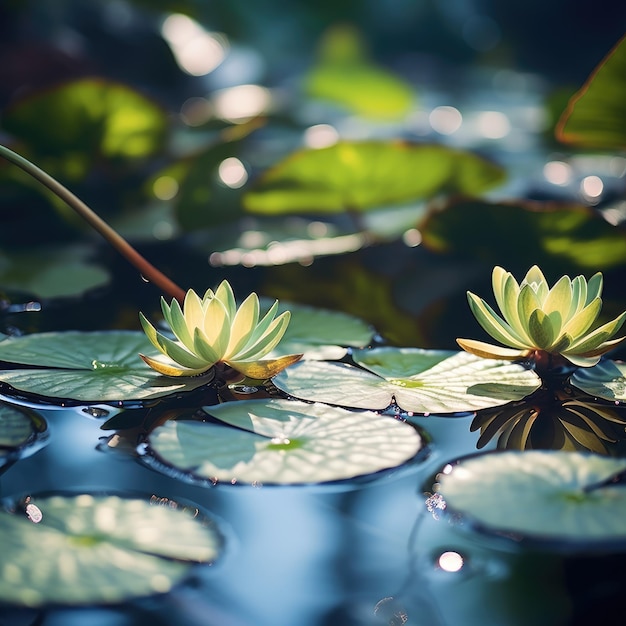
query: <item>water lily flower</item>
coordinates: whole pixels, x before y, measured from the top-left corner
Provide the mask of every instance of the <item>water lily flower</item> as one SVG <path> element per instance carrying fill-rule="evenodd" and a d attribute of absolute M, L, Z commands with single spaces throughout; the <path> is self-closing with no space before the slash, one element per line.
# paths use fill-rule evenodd
<path fill-rule="evenodd" d="M 165 319 L 176 339 L 172 340 L 161 333 L 140 312 L 140 320 L 144 331 L 151 342 L 158 350 L 171 359 L 172 363 L 140 354 L 141 358 L 156 371 L 167 376 L 192 376 L 205 373 L 217 364 L 224 364 L 246 376 L 257 379 L 269 378 L 299 359 L 303 355 L 288 355 L 275 359 L 263 359 L 281 340 L 289 322 L 290 314 L 287 310 L 276 317 L 278 302 L 277 300 L 261 320 L 258 295 L 252 292 L 237 309 L 232 287 L 224 280 L 215 291 L 208 289 L 202 298 L 192 289 L 186 292 L 182 308 L 175 298 L 170 304 L 161 297 L 161 308 Z"/>
<path fill-rule="evenodd" d="M 567 276 L 563 276 L 550 288 L 541 270 L 533 265 L 519 285 L 511 273 L 495 266 L 492 276 L 493 291 L 502 316 L 498 315 L 483 299 L 470 292 L 467 294 L 471 310 L 483 329 L 507 348 L 469 339 L 457 339 L 458 344 L 465 350 L 481 357 L 513 360 L 533 356 L 538 360 L 543 355 L 559 355 L 576 366 L 588 367 L 596 364 L 602 355 L 622 342 L 626 337 L 611 339 L 621 327 L 626 319 L 626 312 L 595 330 L 590 330 L 599 315 L 602 305 L 601 294 L 603 283 L 602 274 L 598 272 L 588 281 L 582 276 L 577 276 L 572 280 Z"/>

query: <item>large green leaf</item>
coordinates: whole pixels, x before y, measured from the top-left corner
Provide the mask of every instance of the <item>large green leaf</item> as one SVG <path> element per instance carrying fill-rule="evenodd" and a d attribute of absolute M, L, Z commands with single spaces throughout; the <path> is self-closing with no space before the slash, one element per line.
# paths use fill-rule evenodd
<path fill-rule="evenodd" d="M 4 288 L 28 293 L 41 298 L 48 298 L 78 295 L 89 289 L 101 286 L 109 281 L 109 273 L 101 266 L 89 261 L 89 251 L 85 248 L 73 246 L 68 248 L 33 251 L 21 254 L 0 254 L 0 285 Z"/>
<path fill-rule="evenodd" d="M 380 141 L 353 142 L 343 141 L 332 146 L 319 149 L 305 149 L 294 153 L 265 172 L 243 199 L 244 207 L 250 212 L 268 214 L 296 213 L 303 211 L 318 213 L 333 213 L 347 211 L 364 211 L 383 206 L 424 199 L 443 192 L 476 195 L 501 182 L 505 175 L 500 167 L 473 154 L 437 145 L 421 145 L 402 142 Z"/>
<path fill-rule="evenodd" d="M 215 482 L 263 484 L 267 483 L 282 484 L 315 483 L 340 480 L 373 473 L 398 466 L 416 455 L 422 445 L 420 437 L 412 425 L 370 412 L 354 412 L 319 404 L 282 400 L 250 400 L 206 407 L 206 411 L 226 425 L 191 421 L 170 421 L 155 429 L 148 440 L 150 448 L 160 461 L 174 468 L 176 472 L 185 471 L 197 479 Z"/>
<path fill-rule="evenodd" d="M 75 179 L 84 173 L 88 163 L 83 156 L 93 158 L 99 155 L 106 158 L 141 158 L 153 155 L 163 146 L 167 125 L 167 118 L 164 110 L 138 92 L 124 85 L 102 79 L 86 78 L 64 84 L 51 90 L 36 93 L 14 103 L 3 113 L 2 127 L 34 148 L 38 153 L 58 156 L 63 154 L 68 160 L 65 174 L 70 175 L 73 169 Z"/>
<path fill-rule="evenodd" d="M 133 598 L 167 592 L 189 573 L 191 564 L 214 562 L 219 552 L 221 540 L 215 530 L 194 519 L 177 503 L 168 501 L 168 506 L 154 505 L 140 499 L 126 499 L 115 496 L 94 496 L 83 494 L 76 496 L 31 497 L 26 508 L 27 515 L 4 512 L 0 513 L 0 533 L 3 538 L 3 549 L 0 555 L 0 600 L 5 603 L 34 607 L 50 605 L 84 605 L 118 603 Z"/>
<path fill-rule="evenodd" d="M 596 68 L 582 87 L 572 98 L 557 124 L 556 135 L 560 141 L 596 148 L 626 149 L 626 36 L 618 43 Z"/>
<path fill-rule="evenodd" d="M 453 352 L 422 350 L 414 348 L 379 348 L 368 351 L 355 351 L 355 361 L 370 371 L 346 364 L 306 361 L 294 364 L 272 379 L 275 386 L 287 394 L 303 400 L 323 402 L 342 406 L 375 410 L 385 409 L 394 401 L 403 410 L 418 413 L 449 413 L 469 411 L 500 405 L 527 396 L 540 386 L 540 380 L 535 373 L 519 365 L 508 362 L 479 358 L 464 352 Z"/>
<path fill-rule="evenodd" d="M 611 401 L 615 401 L 626 402 L 626 363 L 609 360 L 603 360 L 596 365 L 590 368 L 580 368 L 571 376 L 571 383 L 578 388 L 592 396 L 602 398 Z"/>
<path fill-rule="evenodd" d="M 523 273 L 534 264 L 553 269 L 554 273 L 570 273 L 575 270 L 595 271 L 617 266 L 626 262 L 626 238 L 613 226 L 586 207 L 574 204 L 544 203 L 535 202 L 493 203 L 471 200 L 455 200 L 445 210 L 431 213 L 420 227 L 424 245 L 433 250 L 480 260 L 491 266 L 498 265 Z"/>
<path fill-rule="evenodd" d="M 461 515 L 463 520 L 488 531 L 542 542 L 549 541 L 556 547 L 572 549 L 603 546 L 615 550 L 615 542 L 626 543 L 626 486 L 614 484 L 599 488 L 600 483 L 626 468 L 626 461 L 589 453 L 553 451 L 533 451 L 517 452 L 509 451 L 483 454 L 464 459 L 457 464 L 448 467 L 438 476 L 437 495 L 444 500 L 447 513 Z"/>
<path fill-rule="evenodd" d="M 11 337 L 0 342 L 0 359 L 13 365 L 37 366 L 37 369 L 12 369 L 0 370 L 0 380 L 15 389 L 48 398 L 77 400 L 91 403 L 130 400 L 144 400 L 192 390 L 210 381 L 212 375 L 180 379 L 174 379 L 159 375 L 140 359 L 139 353 L 154 357 L 161 357 L 142 332 L 129 331 L 76 332 L 77 331 L 32 334 L 20 337 Z"/>

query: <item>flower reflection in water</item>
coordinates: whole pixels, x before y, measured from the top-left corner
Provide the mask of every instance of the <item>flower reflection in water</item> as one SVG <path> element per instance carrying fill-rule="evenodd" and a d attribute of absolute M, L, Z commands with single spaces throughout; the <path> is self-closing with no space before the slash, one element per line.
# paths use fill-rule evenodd
<path fill-rule="evenodd" d="M 608 455 L 613 454 L 619 443 L 626 439 L 626 406 L 608 403 L 569 388 L 555 390 L 543 388 L 527 398 L 504 406 L 478 411 L 469 429 L 474 432 L 480 430 L 477 448 L 481 449 L 497 435 L 497 447 L 501 449 L 532 449 L 585 450 Z"/>

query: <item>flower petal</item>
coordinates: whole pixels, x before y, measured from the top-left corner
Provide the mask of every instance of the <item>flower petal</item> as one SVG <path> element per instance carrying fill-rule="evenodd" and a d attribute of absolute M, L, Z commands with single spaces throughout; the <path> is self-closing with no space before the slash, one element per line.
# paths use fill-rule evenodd
<path fill-rule="evenodd" d="M 188 350 L 193 351 L 193 336 L 188 327 L 178 300 L 173 299 L 169 308 L 169 320 L 166 318 L 174 334 L 179 340 Z"/>
<path fill-rule="evenodd" d="M 166 376 L 173 377 L 194 376 L 199 375 L 211 369 L 212 366 L 208 366 L 203 368 L 195 369 L 180 368 L 165 363 L 142 354 L 139 354 L 146 364 L 156 371 Z"/>
<path fill-rule="evenodd" d="M 461 348 L 467 352 L 483 358 L 488 358 L 510 360 L 517 360 L 529 356 L 531 350 L 516 350 L 486 343 L 480 341 L 468 339 L 457 338 L 456 341 Z"/>
<path fill-rule="evenodd" d="M 239 372 L 250 378 L 259 380 L 263 380 L 274 376 L 290 365 L 298 361 L 302 358 L 303 354 L 295 354 L 293 355 L 287 355 L 274 359 L 255 361 L 227 361 L 227 364 Z"/>
<path fill-rule="evenodd" d="M 249 343 L 244 351 L 235 357 L 238 360 L 244 360 L 259 359 L 263 357 L 273 350 L 276 345 L 280 342 L 286 330 L 290 320 L 290 311 L 285 311 L 271 323 L 270 327 L 266 331 L 253 345 Z"/>
<path fill-rule="evenodd" d="M 203 335 L 207 342 L 216 353 L 222 358 L 226 353 L 230 339 L 231 329 L 229 314 L 226 305 L 216 297 L 209 301 L 205 311 L 203 323 L 199 328 L 203 331 Z M 195 344 L 195 334 L 194 336 L 194 346 Z"/>
<path fill-rule="evenodd" d="M 196 328 L 194 332 L 194 352 L 200 357 L 213 364 L 219 362 L 224 355 L 216 352 L 206 336 L 200 328 Z"/>
<path fill-rule="evenodd" d="M 231 325 L 231 336 L 227 351 L 228 355 L 236 354 L 246 345 L 258 323 L 259 311 L 260 310 L 259 301 L 256 293 L 252 293 L 246 298 L 237 311 Z"/>
<path fill-rule="evenodd" d="M 483 300 L 471 292 L 467 292 L 470 309 L 483 329 L 496 340 L 508 346 L 516 348 L 524 348 L 528 347 L 525 341 L 522 341 L 511 327 Z"/>
<path fill-rule="evenodd" d="M 600 312 L 602 305 L 602 300 L 598 297 L 597 297 L 581 310 L 574 315 L 562 328 L 562 332 L 566 332 L 576 339 L 581 338 L 584 333 L 586 333 L 596 320 Z"/>
<path fill-rule="evenodd" d="M 542 303 L 546 297 L 549 291 L 548 284 L 542 272 L 538 266 L 535 265 L 529 269 L 520 286 L 520 291 L 527 284 L 538 297 L 538 302 Z"/>
<path fill-rule="evenodd" d="M 145 334 L 155 348 L 182 366 L 195 369 L 207 366 L 206 360 L 198 357 L 191 353 L 179 344 L 166 337 L 157 331 L 142 313 L 139 313 L 140 321 Z"/>
<path fill-rule="evenodd" d="M 584 354 L 597 348 L 604 342 L 612 337 L 621 327 L 626 319 L 626 311 L 620 315 L 620 316 L 596 329 L 592 332 L 576 341 L 569 347 L 568 352 L 579 354 Z"/>
<path fill-rule="evenodd" d="M 231 322 L 234 318 L 237 308 L 233 291 L 229 281 L 223 280 L 215 291 L 215 298 L 222 302 L 228 314 L 229 321 Z"/>
<path fill-rule="evenodd" d="M 528 328 L 528 321 L 535 310 L 541 309 L 541 303 L 533 287 L 529 284 L 522 284 L 517 304 L 518 314 L 522 324 L 525 326 L 530 338 L 533 339 Z"/>
<path fill-rule="evenodd" d="M 567 276 L 562 276 L 557 282 L 549 291 L 541 308 L 547 314 L 557 311 L 559 312 L 562 320 L 565 321 L 569 312 L 572 296 L 572 287 L 570 278 Z"/>
<path fill-rule="evenodd" d="M 553 321 L 550 317 L 540 309 L 535 309 L 531 314 L 528 320 L 528 331 L 535 347 L 540 349 L 549 351 L 560 327 L 555 329 Z"/>
<path fill-rule="evenodd" d="M 186 292 L 186 294 L 183 305 L 183 310 L 185 322 L 190 335 L 193 335 L 194 329 L 202 326 L 204 315 L 204 311 L 202 302 L 196 292 L 191 289 Z"/>
<path fill-rule="evenodd" d="M 585 304 L 589 304 L 594 299 L 601 296 L 603 285 L 603 276 L 601 272 L 595 273 L 588 282 L 587 289 L 587 293 L 585 301 Z"/>

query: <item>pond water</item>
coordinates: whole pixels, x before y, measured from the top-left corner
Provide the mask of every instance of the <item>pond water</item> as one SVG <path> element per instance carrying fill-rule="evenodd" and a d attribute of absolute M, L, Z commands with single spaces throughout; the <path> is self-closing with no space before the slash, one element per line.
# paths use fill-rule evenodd
<path fill-rule="evenodd" d="M 434 476 L 448 461 L 476 452 L 479 433 L 470 430 L 475 415 L 409 417 L 423 435 L 426 445 L 416 458 L 400 467 L 362 479 L 310 486 L 249 486 L 221 484 L 209 487 L 186 482 L 148 468 L 135 453 L 138 432 L 102 430 L 106 420 L 124 413 L 112 407 L 33 407 L 48 424 L 43 448 L 7 467 L 0 479 L 3 498 L 33 497 L 52 491 L 81 493 L 120 492 L 168 505 L 169 501 L 191 504 L 216 523 L 223 540 L 223 551 L 213 565 L 196 567 L 186 581 L 163 596 L 131 601 L 124 605 L 98 608 L 1 609 L 3 626 L 42 624 L 46 626 L 172 624 L 188 626 L 304 626 L 425 624 L 445 626 L 495 624 L 528 625 L 583 624 L 590 615 L 607 614 L 619 601 L 625 580 L 616 554 L 570 557 L 459 527 L 428 509 L 426 503 Z M 495 440 L 487 444 L 486 449 L 495 449 Z"/>

